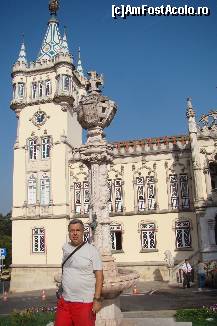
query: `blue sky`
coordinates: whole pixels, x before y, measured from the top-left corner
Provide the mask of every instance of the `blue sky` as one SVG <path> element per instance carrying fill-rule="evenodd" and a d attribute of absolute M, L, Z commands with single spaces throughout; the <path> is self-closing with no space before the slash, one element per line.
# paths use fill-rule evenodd
<path fill-rule="evenodd" d="M 77 59 L 77 50 L 80 45 L 83 66 L 85 71 L 94 70 L 104 74 L 105 83 L 104 94 L 117 102 L 118 106 L 118 112 L 112 124 L 106 131 L 107 137 L 110 141 L 183 134 L 187 132 L 187 128 L 185 116 L 186 98 L 192 96 L 198 119 L 202 113 L 216 108 L 217 88 L 217 6 L 214 0 L 181 1 L 177 0 L 164 1 L 149 0 L 145 2 L 134 0 L 123 1 L 99 0 L 86 1 L 78 0 L 60 0 L 60 10 L 58 16 L 60 23 L 60 31 L 66 25 L 69 45 L 76 61 Z M 8 0 L 1 3 L 1 36 L 0 49 L 1 53 L 0 68 L 0 108 L 1 112 L 0 127 L 0 185 L 1 189 L 0 202 L 0 212 L 6 213 L 10 210 L 12 202 L 13 146 L 16 134 L 16 121 L 15 114 L 9 109 L 12 90 L 10 76 L 12 65 L 17 60 L 23 33 L 25 38 L 28 60 L 33 62 L 36 58 L 46 30 L 49 17 L 48 6 L 48 0 L 28 1 Z M 177 6 L 187 4 L 193 6 L 209 6 L 211 13 L 210 17 L 129 17 L 125 20 L 121 19 L 114 20 L 111 16 L 111 5 L 130 4 L 136 6 L 144 4 L 152 6 L 171 4 Z"/>

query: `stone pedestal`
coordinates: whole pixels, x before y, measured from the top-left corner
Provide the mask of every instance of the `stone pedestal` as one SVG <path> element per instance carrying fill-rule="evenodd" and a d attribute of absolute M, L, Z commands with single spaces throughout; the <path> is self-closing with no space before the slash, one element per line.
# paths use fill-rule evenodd
<path fill-rule="evenodd" d="M 120 297 L 118 296 L 117 298 L 113 299 L 105 299 L 103 303 L 103 306 L 99 313 L 97 315 L 96 322 L 96 326 L 119 326 L 123 317 L 123 316 L 120 309 Z"/>

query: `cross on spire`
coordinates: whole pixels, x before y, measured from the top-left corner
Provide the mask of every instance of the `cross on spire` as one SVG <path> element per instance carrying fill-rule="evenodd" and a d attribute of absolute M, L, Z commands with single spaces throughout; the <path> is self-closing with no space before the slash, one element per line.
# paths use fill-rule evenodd
<path fill-rule="evenodd" d="M 96 71 L 90 71 L 92 72 L 88 72 L 89 77 L 90 75 L 90 80 L 89 78 L 87 85 L 87 90 L 90 92 L 97 92 L 97 93 L 101 92 L 99 88 L 99 86 L 102 86 L 103 84 L 103 77 L 102 75 L 98 75 Z"/>

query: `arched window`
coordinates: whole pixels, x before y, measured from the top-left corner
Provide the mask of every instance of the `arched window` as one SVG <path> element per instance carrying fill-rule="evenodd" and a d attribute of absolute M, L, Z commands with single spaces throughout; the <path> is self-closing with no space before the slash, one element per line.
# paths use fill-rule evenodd
<path fill-rule="evenodd" d="M 51 94 L 51 81 L 50 80 L 46 80 L 45 83 L 45 95 L 48 96 Z"/>
<path fill-rule="evenodd" d="M 32 99 L 36 99 L 37 97 L 37 82 L 33 82 L 32 85 Z"/>
<path fill-rule="evenodd" d="M 33 205 L 31 204 L 36 204 L 36 192 L 37 186 L 35 177 L 33 175 L 31 176 L 30 177 L 28 181 L 28 196 L 27 194 L 28 200 L 28 204 Z"/>
<path fill-rule="evenodd" d="M 43 90 L 44 86 L 43 88 L 43 83 L 41 80 L 38 84 L 38 95 L 39 97 L 43 97 Z"/>
<path fill-rule="evenodd" d="M 48 176 L 44 175 L 44 177 L 43 175 L 40 181 L 40 201 L 41 205 L 49 205 L 50 197 L 50 180 Z"/>
<path fill-rule="evenodd" d="M 121 224 L 111 224 L 110 227 L 111 242 L 112 250 L 117 251 L 122 250 L 122 228 Z"/>
<path fill-rule="evenodd" d="M 24 98 L 24 96 L 25 84 L 23 82 L 19 82 L 21 83 L 18 83 L 18 97 L 22 99 Z"/>
<path fill-rule="evenodd" d="M 67 75 L 63 75 L 63 91 L 68 91 L 68 93 L 71 89 L 71 77 Z"/>

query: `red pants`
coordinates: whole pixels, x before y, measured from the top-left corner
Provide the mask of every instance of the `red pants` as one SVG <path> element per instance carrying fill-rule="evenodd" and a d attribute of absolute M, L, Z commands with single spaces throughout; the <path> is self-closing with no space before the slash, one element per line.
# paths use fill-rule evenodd
<path fill-rule="evenodd" d="M 67 301 L 66 301 L 62 298 L 58 300 L 57 309 L 55 320 L 55 326 L 95 326 L 95 322 L 96 316 L 92 311 L 92 303 L 71 302 Z"/>

